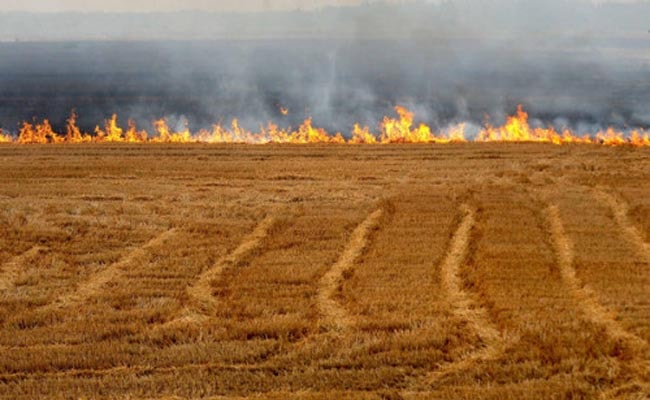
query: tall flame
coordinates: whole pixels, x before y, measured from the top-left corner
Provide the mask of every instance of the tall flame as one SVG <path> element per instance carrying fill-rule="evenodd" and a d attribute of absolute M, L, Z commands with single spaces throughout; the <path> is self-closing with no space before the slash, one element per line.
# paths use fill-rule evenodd
<path fill-rule="evenodd" d="M 10 143 L 14 140 L 13 139 L 10 135 L 4 133 L 4 132 L 0 127 L 0 143 Z"/>
<path fill-rule="evenodd" d="M 92 136 L 85 134 L 83 134 L 76 124 L 77 116 L 73 110 L 69 119 L 67 120 L 65 141 L 69 143 L 86 143 L 92 141 Z"/>
<path fill-rule="evenodd" d="M 418 126 L 414 128 L 414 114 L 410 111 L 403 107 L 397 106 L 395 110 L 399 117 L 399 119 L 384 117 L 383 121 L 381 125 L 380 143 L 386 144 L 393 143 L 439 143 L 462 142 L 466 141 L 464 133 L 464 124 L 461 124 L 449 130 L 448 135 L 435 135 L 428 125 L 422 123 Z M 360 135 L 367 132 L 360 131 Z"/>
<path fill-rule="evenodd" d="M 23 122 L 16 138 L 0 129 L 0 143 L 35 144 L 68 143 L 205 143 L 226 144 L 230 143 L 253 144 L 307 144 L 311 143 L 356 144 L 427 143 L 467 143 L 465 124 L 454 125 L 436 133 L 425 123 L 415 124 L 414 113 L 401 105 L 394 108 L 398 117 L 384 117 L 380 124 L 378 133 L 373 133 L 369 127 L 355 123 L 348 140 L 341 133 L 331 134 L 321 127 L 315 126 L 312 119 L 308 118 L 296 129 L 280 127 L 272 122 L 260 127 L 259 132 L 248 131 L 235 119 L 228 125 L 216 124 L 209 130 L 202 130 L 194 134 L 186 126 L 179 131 L 172 130 L 165 119 L 156 120 L 152 123 L 156 134 L 151 136 L 146 130 L 139 130 L 133 121 L 128 120 L 128 128 L 124 129 L 118 124 L 118 116 L 114 115 L 95 128 L 94 135 L 82 132 L 77 125 L 77 114 L 73 111 L 67 122 L 65 134 L 56 133 L 47 119 L 40 122 Z M 529 116 L 520 104 L 515 115 L 508 117 L 504 125 L 496 127 L 487 122 L 473 141 L 480 142 L 532 142 L 560 144 L 578 143 L 583 144 L 650 146 L 650 132 L 640 129 L 632 130 L 628 133 L 611 128 L 588 135 L 578 135 L 567 129 L 560 132 L 552 127 L 532 127 L 529 122 Z"/>
<path fill-rule="evenodd" d="M 53 131 L 52 127 L 49 121 L 47 119 L 40 123 L 31 124 L 25 121 L 21 127 L 18 139 L 18 143 L 23 144 L 35 144 L 58 143 L 62 143 L 65 139 Z"/>
<path fill-rule="evenodd" d="M 377 140 L 376 136 L 370 132 L 370 128 L 366 126 L 361 127 L 358 123 L 354 125 L 352 137 L 350 142 L 354 144 L 376 144 Z"/>
<path fill-rule="evenodd" d="M 554 128 L 532 128 L 528 122 L 529 116 L 519 104 L 516 115 L 508 117 L 505 125 L 500 127 L 494 127 L 487 123 L 485 128 L 481 131 L 477 137 L 477 141 L 486 142 L 541 142 L 558 144 L 573 143 L 590 143 L 591 139 L 587 136 L 582 137 L 578 137 L 569 131 L 565 131 L 561 134 L 557 132 Z"/>

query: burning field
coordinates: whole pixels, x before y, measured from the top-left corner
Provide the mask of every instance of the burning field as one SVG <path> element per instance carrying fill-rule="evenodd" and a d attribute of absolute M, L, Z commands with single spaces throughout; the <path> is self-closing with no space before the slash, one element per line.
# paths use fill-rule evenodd
<path fill-rule="evenodd" d="M 282 128 L 271 122 L 261 128 L 258 133 L 241 128 L 236 118 L 228 128 L 216 123 L 211 130 L 202 130 L 193 134 L 186 128 L 178 132 L 171 130 L 165 118 L 152 123 L 157 134 L 151 135 L 145 130 L 139 130 L 131 119 L 128 123 L 128 130 L 118 126 L 117 115 L 106 121 L 103 128 L 97 125 L 93 134 L 83 133 L 76 124 L 77 116 L 73 113 L 67 121 L 65 134 L 55 132 L 48 120 L 38 123 L 23 122 L 19 134 L 15 137 L 0 131 L 0 143 L 35 144 L 126 143 L 183 143 L 238 144 L 321 144 L 325 143 L 344 144 L 368 144 L 465 143 L 469 140 L 480 142 L 523 142 L 552 143 L 557 145 L 577 143 L 585 144 L 650 146 L 650 132 L 640 128 L 623 130 L 617 130 L 611 127 L 606 130 L 578 135 L 570 129 L 559 131 L 552 127 L 530 127 L 528 113 L 519 105 L 516 115 L 510 116 L 504 126 L 494 127 L 488 123 L 476 133 L 473 139 L 467 139 L 466 124 L 462 123 L 452 126 L 437 134 L 426 124 L 414 125 L 414 114 L 404 107 L 395 106 L 398 118 L 384 117 L 380 125 L 380 134 L 372 133 L 369 127 L 355 123 L 351 135 L 344 137 L 341 133 L 331 134 L 324 129 L 313 126 L 311 118 L 306 119 L 297 130 Z M 281 107 L 281 113 L 286 116 L 289 110 Z"/>
<path fill-rule="evenodd" d="M 0 399 L 494 399 L 649 399 L 650 395 L 650 51 L 647 1 L 519 0 L 384 1 L 366 0 L 120 1 L 0 1 Z"/>
<path fill-rule="evenodd" d="M 646 398 L 650 393 L 650 297 L 650 158 L 646 147 L 541 144 L 467 143 L 371 146 L 321 145 L 288 146 L 208 145 L 150 145 L 108 144 L 64 146 L 0 146 L 0 246 L 0 394 L 7 398 L 83 398 L 106 397 L 153 398 L 404 398 Z"/>

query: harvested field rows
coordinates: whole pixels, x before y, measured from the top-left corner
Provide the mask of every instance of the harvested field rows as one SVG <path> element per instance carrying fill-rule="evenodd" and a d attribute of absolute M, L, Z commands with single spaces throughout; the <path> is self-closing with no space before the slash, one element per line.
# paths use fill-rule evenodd
<path fill-rule="evenodd" d="M 4 398 L 292 398 L 309 399 L 342 398 L 644 398 L 650 395 L 650 156 L 647 149 L 575 146 L 468 144 L 441 146 L 132 146 L 0 147 L 0 396 Z"/>

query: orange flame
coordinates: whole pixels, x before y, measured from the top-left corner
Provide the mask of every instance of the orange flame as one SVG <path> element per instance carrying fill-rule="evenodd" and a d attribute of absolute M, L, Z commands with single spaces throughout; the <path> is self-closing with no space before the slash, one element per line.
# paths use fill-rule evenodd
<path fill-rule="evenodd" d="M 640 131 L 641 130 L 633 130 L 630 136 L 629 140 L 630 144 L 640 147 L 643 146 L 650 146 L 650 133 L 646 132 L 645 133 Z"/>
<path fill-rule="evenodd" d="M 77 117 L 76 113 L 73 111 L 69 119 L 67 120 L 65 141 L 69 143 L 86 143 L 92 141 L 92 137 L 86 134 L 82 134 L 81 130 L 77 127 L 76 123 Z"/>
<path fill-rule="evenodd" d="M 331 134 L 324 129 L 314 125 L 312 119 L 308 118 L 295 130 L 288 128 L 282 128 L 271 122 L 260 128 L 259 132 L 252 132 L 242 127 L 236 118 L 227 127 L 219 123 L 214 125 L 211 130 L 202 130 L 193 135 L 187 127 L 177 132 L 171 129 L 165 119 L 154 121 L 153 126 L 157 135 L 150 136 L 147 131 L 138 129 L 133 121 L 129 120 L 126 131 L 119 126 L 117 114 L 105 121 L 102 128 L 96 127 L 94 136 L 87 133 L 83 133 L 77 125 L 77 115 L 73 111 L 67 122 L 65 135 L 55 133 L 48 120 L 38 123 L 23 122 L 16 140 L 0 129 L 0 143 L 36 144 L 57 143 L 206 143 L 225 144 L 229 143 L 258 144 L 274 143 L 283 144 L 333 143 L 342 144 L 439 143 L 439 144 L 468 142 L 465 135 L 465 124 L 457 124 L 435 134 L 427 124 L 415 124 L 414 113 L 399 105 L 395 109 L 398 118 L 384 117 L 380 125 L 378 134 L 373 133 L 368 126 L 354 125 L 349 139 L 345 139 L 341 133 Z M 574 143 L 587 144 L 599 144 L 611 146 L 629 145 L 636 146 L 650 146 L 650 132 L 638 129 L 632 130 L 629 134 L 612 128 L 590 135 L 579 136 L 569 130 L 559 131 L 552 127 L 545 128 L 531 127 L 528 115 L 520 104 L 515 115 L 509 117 L 503 126 L 493 126 L 487 123 L 474 140 L 478 142 L 529 142 L 552 143 L 557 145 Z"/>
<path fill-rule="evenodd" d="M 130 120 L 128 122 L 128 128 L 125 134 L 124 141 L 128 143 L 143 143 L 147 142 L 148 135 L 146 131 L 142 130 L 143 131 L 138 131 L 134 121 Z"/>
<path fill-rule="evenodd" d="M 36 144 L 59 143 L 63 141 L 62 137 L 54 132 L 48 120 L 45 120 L 41 123 L 31 124 L 27 122 L 23 122 L 18 139 L 18 143 L 23 144 Z"/>
<path fill-rule="evenodd" d="M 172 132 L 169 127 L 166 120 L 162 119 L 154 121 L 154 126 L 159 135 L 158 137 L 152 138 L 151 142 L 158 143 L 189 143 L 195 141 L 191 138 L 191 134 L 188 128 L 181 132 Z"/>
<path fill-rule="evenodd" d="M 354 124 L 353 133 L 350 143 L 357 144 L 377 144 L 377 138 L 370 131 L 369 127 L 366 126 L 362 127 L 358 124 Z"/>
<path fill-rule="evenodd" d="M 478 134 L 477 141 L 486 142 L 536 142 L 560 144 L 575 143 L 591 143 L 591 139 L 587 136 L 579 137 L 567 130 L 560 134 L 553 128 L 532 128 L 528 122 L 528 112 L 527 114 L 519 104 L 516 116 L 509 116 L 505 125 L 501 127 L 494 127 L 489 124 Z"/>
<path fill-rule="evenodd" d="M 414 123 L 414 114 L 405 108 L 398 105 L 395 109 L 399 117 L 399 120 L 393 118 L 385 117 L 381 125 L 381 129 L 380 142 L 384 144 L 395 143 L 440 143 L 465 142 L 464 129 L 465 125 L 461 124 L 454 127 L 445 135 L 435 135 L 427 124 L 421 124 L 415 128 L 412 128 Z M 358 133 L 362 134 L 365 132 L 361 131 Z"/>
<path fill-rule="evenodd" d="M 0 144 L 7 143 L 11 143 L 13 142 L 13 138 L 9 135 L 8 134 L 4 134 L 3 130 L 0 127 Z"/>

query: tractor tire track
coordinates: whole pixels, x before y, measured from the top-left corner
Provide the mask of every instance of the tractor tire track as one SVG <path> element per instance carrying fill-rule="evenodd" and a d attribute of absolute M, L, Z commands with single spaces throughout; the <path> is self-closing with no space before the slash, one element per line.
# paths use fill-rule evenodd
<path fill-rule="evenodd" d="M 577 304 L 589 320 L 603 327 L 611 338 L 629 343 L 635 348 L 643 348 L 646 344 L 644 340 L 625 330 L 616 320 L 612 313 L 599 303 L 595 294 L 591 291 L 583 286 L 576 274 L 576 271 L 573 266 L 574 260 L 574 254 L 573 245 L 566 234 L 557 205 L 550 205 L 546 211 L 547 220 L 549 225 L 552 242 L 557 256 L 559 269 L 562 280 Z"/>
<path fill-rule="evenodd" d="M 565 232 L 558 205 L 551 202 L 549 193 L 540 193 L 547 205 L 545 213 L 547 228 L 551 237 L 550 241 L 556 255 L 562 282 L 569 289 L 569 293 L 578 307 L 589 321 L 601 326 L 610 338 L 625 345 L 632 356 L 624 360 L 615 360 L 620 364 L 626 364 L 625 368 L 630 375 L 625 384 L 615 386 L 604 392 L 600 393 L 599 398 L 605 399 L 620 398 L 646 398 L 640 393 L 647 393 L 649 387 L 645 382 L 650 373 L 650 362 L 645 355 L 648 349 L 648 343 L 642 338 L 626 330 L 616 319 L 615 315 L 599 302 L 597 295 L 591 289 L 584 287 L 577 275 L 573 265 L 575 256 L 573 244 Z M 602 190 L 579 185 L 584 191 L 592 194 L 595 199 L 603 201 L 610 207 L 616 222 L 628 236 L 628 240 L 637 245 L 644 244 L 640 234 L 629 221 L 627 216 L 628 210 L 627 205 Z"/>
<path fill-rule="evenodd" d="M 476 210 L 465 204 L 459 208 L 464 215 L 457 229 L 452 237 L 446 256 L 441 266 L 441 286 L 453 312 L 456 316 L 468 324 L 472 331 L 477 334 L 483 347 L 461 360 L 444 365 L 429 375 L 428 381 L 432 383 L 456 372 L 471 369 L 473 364 L 481 360 L 495 359 L 504 351 L 502 336 L 490 321 L 486 311 L 474 304 L 469 295 L 463 288 L 463 284 L 460 275 L 460 269 L 468 255 L 471 238 L 476 219 Z"/>
<path fill-rule="evenodd" d="M 75 292 L 60 297 L 51 304 L 45 307 L 48 309 L 53 308 L 62 308 L 81 303 L 93 296 L 100 293 L 104 285 L 120 276 L 128 266 L 146 257 L 147 253 L 152 249 L 161 245 L 172 237 L 177 233 L 177 229 L 171 229 L 160 234 L 142 246 L 134 250 L 121 260 L 107 267 L 101 271 L 93 275 L 85 282 L 80 285 Z"/>
<path fill-rule="evenodd" d="M 0 268 L 0 291 L 10 290 L 15 287 L 15 282 L 24 266 L 26 262 L 39 254 L 48 250 L 46 247 L 38 246 L 33 246 L 33 247 L 21 254 L 13 257 L 12 259 L 5 263 Z"/>
<path fill-rule="evenodd" d="M 339 288 L 345 272 L 353 267 L 355 262 L 362 254 L 368 245 L 371 232 L 377 228 L 385 210 L 379 208 L 368 216 L 353 232 L 350 237 L 347 246 L 336 262 L 325 274 L 319 281 L 317 299 L 317 305 L 323 319 L 323 324 L 329 329 L 341 332 L 350 328 L 354 322 L 345 309 L 335 297 Z"/>
<path fill-rule="evenodd" d="M 185 326 L 203 322 L 208 319 L 210 314 L 215 311 L 218 303 L 212 292 L 211 283 L 222 275 L 225 270 L 235 267 L 250 258 L 261 247 L 264 240 L 279 221 L 276 215 L 265 217 L 256 227 L 253 231 L 244 238 L 235 250 L 219 259 L 213 266 L 202 272 L 195 283 L 185 290 L 191 301 L 177 316 L 157 327 L 155 331 L 162 332 L 172 330 Z"/>
<path fill-rule="evenodd" d="M 629 207 L 627 203 L 621 199 L 602 189 L 594 189 L 593 194 L 599 199 L 609 206 L 612 212 L 616 223 L 624 233 L 628 241 L 638 248 L 641 253 L 645 256 L 646 261 L 650 263 L 650 243 L 646 242 L 638 228 L 630 221 L 629 214 Z"/>

